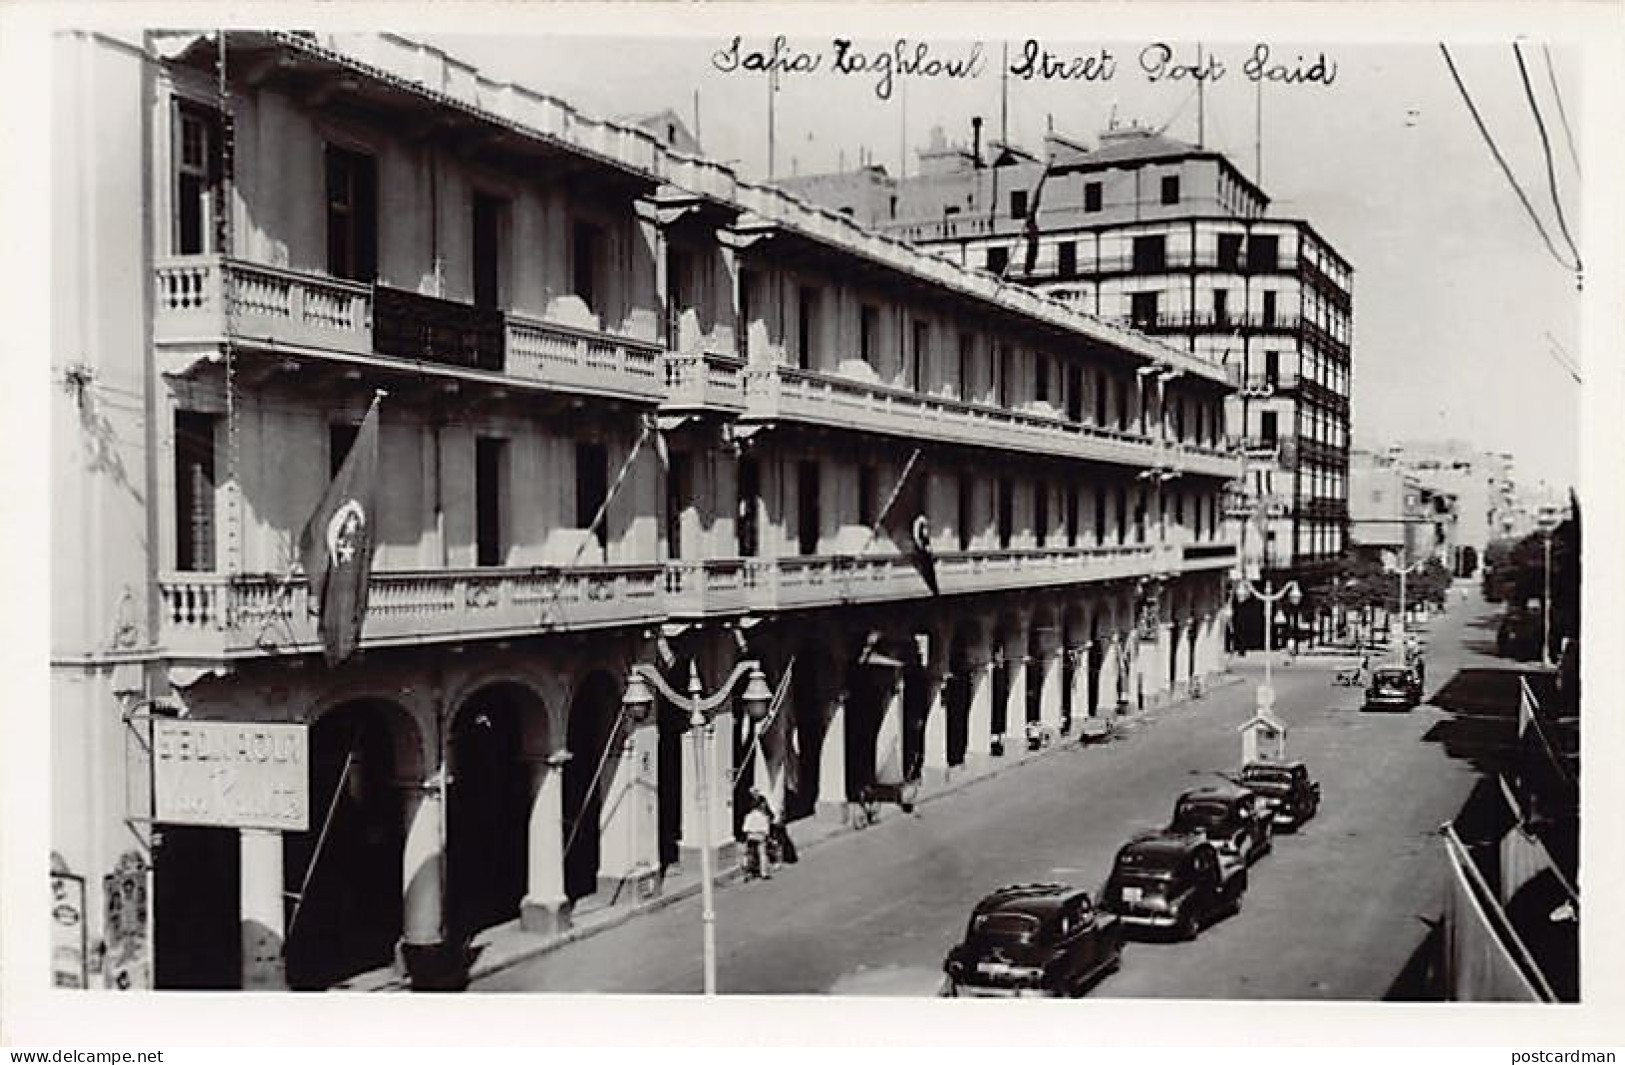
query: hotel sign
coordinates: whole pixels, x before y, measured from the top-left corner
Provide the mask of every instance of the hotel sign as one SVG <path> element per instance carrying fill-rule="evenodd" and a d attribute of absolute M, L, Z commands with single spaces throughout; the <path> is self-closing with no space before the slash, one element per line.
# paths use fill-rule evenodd
<path fill-rule="evenodd" d="M 198 721 L 158 718 L 153 720 L 154 817 L 159 823 L 261 829 L 301 832 L 309 828 L 308 730 L 304 725 Z"/>

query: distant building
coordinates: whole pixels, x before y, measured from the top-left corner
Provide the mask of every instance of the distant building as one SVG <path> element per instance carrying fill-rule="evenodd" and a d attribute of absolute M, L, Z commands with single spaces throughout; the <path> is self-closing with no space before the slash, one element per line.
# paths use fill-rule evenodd
<path fill-rule="evenodd" d="M 1457 537 L 1456 517 L 1457 497 L 1428 484 L 1388 456 L 1357 450 L 1351 455 L 1349 501 L 1350 515 L 1349 539 L 1352 550 L 1390 554 L 1407 566 L 1425 558 L 1437 558 L 1448 565 L 1456 553 Z"/>
<path fill-rule="evenodd" d="M 1433 492 L 1454 498 L 1454 531 L 1449 562 L 1457 576 L 1472 576 L 1479 570 L 1489 542 L 1511 536 L 1519 524 L 1515 503 L 1512 455 L 1482 450 L 1460 440 L 1394 443 L 1386 449 L 1386 458 Z"/>
<path fill-rule="evenodd" d="M 782 179 L 787 190 L 971 267 L 980 268 L 1070 302 L 1082 310 L 1165 338 L 1192 353 L 1228 365 L 1241 388 L 1228 402 L 1227 420 L 1246 447 L 1250 462 L 1227 507 L 1246 556 L 1261 557 L 1261 575 L 1278 583 L 1297 578 L 1309 597 L 1303 614 L 1319 614 L 1325 605 L 1317 594 L 1346 546 L 1351 369 L 1352 267 L 1306 220 L 1270 215 L 1268 196 L 1224 155 L 1138 126 L 1108 129 L 1093 149 L 1052 131 L 1040 156 L 1001 142 L 982 143 L 980 120 L 975 120 L 969 146 L 951 143 L 939 128 L 919 155 L 919 174 L 899 181 L 880 170 Z M 1237 610 L 1235 638 L 1240 647 L 1260 646 L 1262 624 L 1256 599 Z M 1139 381 L 1147 396 L 1163 386 L 1155 377 Z M 1261 551 L 1248 547 L 1262 529 Z"/>
<path fill-rule="evenodd" d="M 668 108 L 660 111 L 644 114 L 622 116 L 615 120 L 622 124 L 639 128 L 653 135 L 665 149 L 687 155 L 699 155 L 703 151 L 696 132 L 690 129 L 673 109 Z"/>

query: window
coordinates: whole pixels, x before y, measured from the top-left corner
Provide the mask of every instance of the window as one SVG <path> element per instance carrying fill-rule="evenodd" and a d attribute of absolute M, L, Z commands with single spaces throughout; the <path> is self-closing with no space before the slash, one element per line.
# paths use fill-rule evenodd
<path fill-rule="evenodd" d="M 1076 365 L 1071 365 L 1066 368 L 1065 381 L 1065 405 L 1067 418 L 1074 423 L 1081 423 L 1083 419 L 1084 399 L 1084 380 L 1082 368 Z"/>
<path fill-rule="evenodd" d="M 1261 438 L 1264 446 L 1274 446 L 1278 439 L 1278 414 L 1273 411 L 1266 411 L 1261 414 Z"/>
<path fill-rule="evenodd" d="M 754 307 L 757 278 L 753 271 L 741 269 L 739 273 L 738 289 L 739 295 L 739 307 L 737 320 L 735 325 L 736 345 L 736 353 L 740 359 L 748 361 L 750 328 L 754 317 Z"/>
<path fill-rule="evenodd" d="M 813 368 L 814 363 L 813 350 L 816 337 L 816 316 L 818 304 L 818 289 L 804 286 L 798 289 L 797 347 L 796 352 L 798 367 L 805 370 Z M 864 359 L 868 362 L 868 356 L 865 352 Z"/>
<path fill-rule="evenodd" d="M 204 413 L 176 410 L 174 421 L 176 569 L 187 572 L 214 571 L 216 563 L 215 538 L 215 495 L 216 483 L 215 454 L 216 416 Z"/>
<path fill-rule="evenodd" d="M 911 377 L 910 386 L 917 391 L 924 391 L 926 384 L 926 367 L 929 355 L 929 325 L 926 321 L 916 320 L 913 324 Z"/>
<path fill-rule="evenodd" d="M 1277 293 L 1273 291 L 1265 291 L 1262 295 L 1262 322 L 1266 327 L 1276 324 L 1277 316 Z"/>
<path fill-rule="evenodd" d="M 1264 353 L 1265 365 L 1264 373 L 1267 382 L 1273 389 L 1279 382 L 1279 351 L 1268 351 Z"/>
<path fill-rule="evenodd" d="M 175 178 L 172 240 L 175 253 L 181 255 L 205 254 L 215 250 L 216 238 L 214 230 L 219 204 L 222 172 L 219 148 L 220 120 L 216 113 L 186 104 L 179 104 L 175 116 Z"/>
<path fill-rule="evenodd" d="M 1010 217 L 1017 219 L 1026 218 L 1028 213 L 1028 194 L 1026 190 L 1018 189 L 1010 191 Z"/>
<path fill-rule="evenodd" d="M 1145 543 L 1147 538 L 1148 499 L 1144 488 L 1135 493 L 1135 508 L 1134 513 L 1135 537 L 1136 543 Z"/>
<path fill-rule="evenodd" d="M 1130 312 L 1131 322 L 1135 328 L 1152 328 L 1157 325 L 1159 314 L 1158 307 L 1160 294 L 1156 292 L 1139 292 L 1130 295 Z"/>
<path fill-rule="evenodd" d="M 1106 538 L 1107 524 L 1107 516 L 1109 501 L 1105 485 L 1097 482 L 1094 516 L 1094 535 L 1096 544 L 1103 544 Z"/>
<path fill-rule="evenodd" d="M 1180 178 L 1176 175 L 1162 176 L 1160 193 L 1161 203 L 1165 205 L 1177 204 L 1180 200 Z"/>
<path fill-rule="evenodd" d="M 1213 304 L 1214 324 L 1225 327 L 1229 321 L 1228 305 L 1229 291 L 1224 289 L 1216 289 L 1213 293 Z"/>
<path fill-rule="evenodd" d="M 997 347 L 995 364 L 994 368 L 996 401 L 999 406 L 1006 407 L 1010 406 L 1010 352 L 1008 347 L 1002 344 Z"/>
<path fill-rule="evenodd" d="M 1098 377 L 1094 395 L 1095 401 L 1095 416 L 1094 421 L 1097 426 L 1104 426 L 1107 421 L 1108 402 L 1110 387 L 1110 378 L 1102 372 Z"/>
<path fill-rule="evenodd" d="M 1084 183 L 1084 208 L 1086 212 L 1093 213 L 1102 211 L 1102 183 L 1097 181 Z"/>
<path fill-rule="evenodd" d="M 476 306 L 490 308 L 499 307 L 501 280 L 501 229 L 506 210 L 505 202 L 493 196 L 476 193 L 473 200 L 472 230 L 473 278 L 473 297 Z"/>
<path fill-rule="evenodd" d="M 969 401 L 971 397 L 974 344 L 974 337 L 969 333 L 961 333 L 959 337 L 958 364 L 958 396 L 963 401 Z"/>
<path fill-rule="evenodd" d="M 736 536 L 740 557 L 755 557 L 759 552 L 758 516 L 760 505 L 759 467 L 755 458 L 746 457 L 740 459 L 738 470 L 738 510 L 736 524 Z"/>
<path fill-rule="evenodd" d="M 1126 541 L 1127 525 L 1127 495 L 1126 486 L 1119 484 L 1116 491 L 1116 515 L 1117 519 L 1116 528 L 1117 542 L 1122 543 Z"/>
<path fill-rule="evenodd" d="M 1066 488 L 1064 517 L 1066 541 L 1067 547 L 1077 547 L 1080 529 L 1080 490 L 1076 481 L 1069 481 Z"/>
<path fill-rule="evenodd" d="M 1013 536 L 1014 516 L 1014 485 L 1009 477 L 1000 477 L 997 483 L 997 528 L 998 546 L 1002 549 L 1009 548 Z"/>
<path fill-rule="evenodd" d="M 1129 421 L 1129 402 L 1128 385 L 1120 380 L 1116 391 L 1117 407 L 1117 423 L 1119 430 L 1127 430 Z"/>
<path fill-rule="evenodd" d="M 957 483 L 957 505 L 956 526 L 958 547 L 960 551 L 967 551 L 971 548 L 974 499 L 974 483 L 971 475 L 967 473 L 960 473 Z"/>
<path fill-rule="evenodd" d="M 863 305 L 860 309 L 860 357 L 865 363 L 878 370 L 879 364 L 881 339 L 880 310 L 872 305 Z"/>
<path fill-rule="evenodd" d="M 1278 237 L 1273 235 L 1262 235 L 1254 234 L 1248 242 L 1247 253 L 1247 266 L 1250 271 L 1272 271 L 1279 268 Z"/>
<path fill-rule="evenodd" d="M 1220 269 L 1235 271 L 1240 270 L 1243 238 L 1241 234 L 1227 233 L 1218 234 L 1218 265 Z"/>
<path fill-rule="evenodd" d="M 990 272 L 1002 275 L 1006 270 L 1008 263 L 1008 248 L 1002 246 L 988 247 L 985 253 L 985 267 Z"/>
<path fill-rule="evenodd" d="M 1185 404 L 1183 398 L 1173 400 L 1173 418 L 1175 438 L 1179 441 L 1185 441 Z"/>
<path fill-rule="evenodd" d="M 1035 399 L 1040 402 L 1048 402 L 1050 390 L 1049 372 L 1050 368 L 1048 357 L 1038 353 L 1035 357 Z"/>
<path fill-rule="evenodd" d="M 572 290 L 583 302 L 590 311 L 597 313 L 601 312 L 600 300 L 601 296 L 600 287 L 604 235 L 602 228 L 592 223 L 577 220 L 572 227 Z"/>
<path fill-rule="evenodd" d="M 476 436 L 475 450 L 476 566 L 500 566 L 505 561 L 502 531 L 502 506 L 501 502 L 506 440 Z"/>
<path fill-rule="evenodd" d="M 689 453 L 681 451 L 672 451 L 669 455 L 666 483 L 665 530 L 668 558 L 675 560 L 681 560 L 684 554 L 682 529 L 684 513 L 690 502 L 692 491 L 692 462 Z"/>
<path fill-rule="evenodd" d="M 798 540 L 798 553 L 802 555 L 816 555 L 819 543 L 821 523 L 820 496 L 820 468 L 816 461 L 801 461 L 797 468 L 797 490 L 798 512 L 797 516 Z"/>
<path fill-rule="evenodd" d="M 866 529 L 872 528 L 875 522 L 876 472 L 872 465 L 864 465 L 859 468 L 858 493 L 858 524 Z"/>
<path fill-rule="evenodd" d="M 374 281 L 377 271 L 376 163 L 372 156 L 328 145 L 326 159 L 328 272 L 336 277 L 366 282 Z"/>
<path fill-rule="evenodd" d="M 608 472 L 608 449 L 602 444 L 581 442 L 576 445 L 576 527 L 582 529 L 592 529 L 601 550 L 607 553 L 608 531 L 607 513 L 594 527 L 594 522 L 607 500 Z"/>
<path fill-rule="evenodd" d="M 1058 274 L 1064 278 L 1071 278 L 1077 275 L 1077 246 L 1075 241 L 1064 241 L 1057 244 L 1058 254 Z"/>
<path fill-rule="evenodd" d="M 1166 269 L 1166 238 L 1161 235 L 1134 237 L 1132 244 L 1133 270 L 1141 273 L 1160 271 Z"/>
<path fill-rule="evenodd" d="M 1035 542 L 1037 547 L 1042 548 L 1046 546 L 1048 537 L 1049 525 L 1049 487 L 1046 482 L 1039 481 L 1034 488 L 1034 522 Z"/>

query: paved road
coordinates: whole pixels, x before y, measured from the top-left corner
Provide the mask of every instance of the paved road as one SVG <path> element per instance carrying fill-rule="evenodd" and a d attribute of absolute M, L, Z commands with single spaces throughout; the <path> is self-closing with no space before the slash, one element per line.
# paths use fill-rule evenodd
<path fill-rule="evenodd" d="M 1094 748 L 1071 747 L 866 830 L 829 840 L 774 880 L 727 887 L 718 893 L 719 988 L 723 993 L 932 995 L 941 983 L 940 963 L 976 900 L 989 889 L 1018 880 L 1063 879 L 1097 889 L 1120 842 L 1135 829 L 1163 823 L 1178 792 L 1235 765 L 1240 749 L 1236 728 L 1248 716 L 1261 663 L 1256 654 L 1238 668 L 1250 682 L 1158 714 L 1126 738 Z M 1435 829 L 1455 812 L 1475 781 L 1474 771 L 1427 735 L 1443 713 L 1427 705 L 1408 715 L 1358 713 L 1359 690 L 1331 685 L 1332 662 L 1305 660 L 1275 672 L 1278 714 L 1290 724 L 1289 753 L 1305 759 L 1324 785 L 1323 812 L 1299 834 L 1279 837 L 1275 851 L 1256 864 L 1243 911 L 1185 944 L 1130 944 L 1121 970 L 1095 989 L 1098 997 L 1382 999 L 1428 931 L 1419 916 L 1438 914 L 1444 886 Z M 693 993 L 701 989 L 699 904 L 696 897 L 476 982 L 473 991 Z M 1461 646 L 1466 624 L 1489 610 L 1475 598 L 1434 623 L 1429 656 L 1430 689 L 1475 655 Z"/>

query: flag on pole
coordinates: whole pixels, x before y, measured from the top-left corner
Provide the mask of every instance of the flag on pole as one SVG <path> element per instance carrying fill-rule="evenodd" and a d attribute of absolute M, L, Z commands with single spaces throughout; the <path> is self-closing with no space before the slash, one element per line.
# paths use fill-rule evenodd
<path fill-rule="evenodd" d="M 766 717 L 760 726 L 758 747 L 767 783 L 766 794 L 774 809 L 782 814 L 786 795 L 799 790 L 799 754 L 795 748 L 792 711 L 787 698 L 792 681 L 795 660 L 792 656 L 786 667 L 775 692 Z"/>
<path fill-rule="evenodd" d="M 939 587 L 935 569 L 935 561 L 930 540 L 930 520 L 924 513 L 919 513 L 911 524 L 910 531 L 912 543 L 911 558 L 933 596 L 939 594 Z"/>
<path fill-rule="evenodd" d="M 1034 272 L 1039 249 L 1039 211 L 1042 192 L 1050 170 L 1050 166 L 1047 162 L 1033 190 L 1026 214 L 1024 233 L 1026 248 L 1024 267 L 1026 275 L 1030 275 Z"/>
<path fill-rule="evenodd" d="M 366 612 L 372 562 L 375 550 L 375 498 L 378 451 L 378 407 L 383 391 L 376 393 L 345 459 L 301 533 L 300 556 L 313 602 L 319 611 L 319 633 L 327 664 L 336 665 L 348 658 L 358 644 Z"/>

